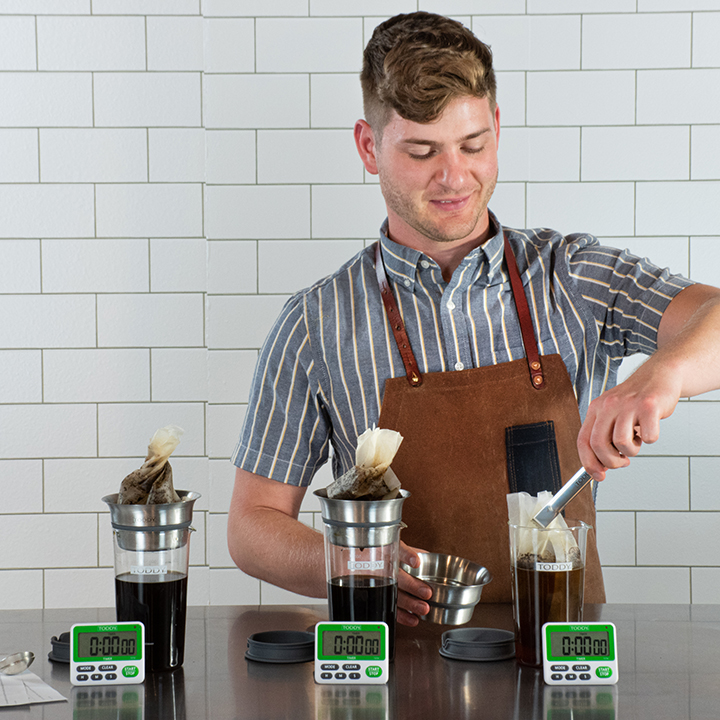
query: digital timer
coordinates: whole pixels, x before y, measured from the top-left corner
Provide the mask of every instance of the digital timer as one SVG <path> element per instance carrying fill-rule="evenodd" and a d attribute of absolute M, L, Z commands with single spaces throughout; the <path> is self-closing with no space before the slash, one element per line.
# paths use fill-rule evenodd
<path fill-rule="evenodd" d="M 546 683 L 557 685 L 580 685 L 615 684 L 618 679 L 618 671 L 616 637 L 616 629 L 613 623 L 588 624 L 546 623 L 542 629 L 543 657 L 543 674 Z"/>
<path fill-rule="evenodd" d="M 350 684 L 384 684 L 389 680 L 389 662 L 388 658 L 389 640 L 388 625 L 383 622 L 346 622 L 327 621 L 316 624 L 315 641 L 315 680 L 319 683 Z"/>
<path fill-rule="evenodd" d="M 70 679 L 72 684 L 78 686 L 88 686 L 118 684 L 138 684 L 145 680 L 144 625 L 138 621 L 129 623 L 91 624 L 74 624 L 70 632 Z"/>

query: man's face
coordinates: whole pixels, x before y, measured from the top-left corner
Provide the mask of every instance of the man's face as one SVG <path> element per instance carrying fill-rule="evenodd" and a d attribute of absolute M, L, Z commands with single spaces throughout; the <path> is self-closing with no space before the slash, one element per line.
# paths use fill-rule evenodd
<path fill-rule="evenodd" d="M 497 152 L 499 133 L 499 110 L 492 111 L 487 98 L 463 97 L 452 101 L 437 121 L 423 124 L 404 119 L 395 112 L 383 132 L 380 145 L 373 145 L 376 168 L 388 211 L 390 236 L 396 241 L 422 250 L 428 247 L 428 243 L 455 243 L 459 245 L 483 235 L 488 227 L 487 205 L 495 187 L 498 173 Z"/>

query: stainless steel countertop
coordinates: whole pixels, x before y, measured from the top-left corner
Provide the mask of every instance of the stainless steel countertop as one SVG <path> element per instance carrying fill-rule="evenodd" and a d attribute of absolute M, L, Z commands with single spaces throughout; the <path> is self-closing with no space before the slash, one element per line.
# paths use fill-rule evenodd
<path fill-rule="evenodd" d="M 314 684 L 312 663 L 276 665 L 247 661 L 244 656 L 248 634 L 271 629 L 305 630 L 327 616 L 326 606 L 269 606 L 195 607 L 188 609 L 185 666 L 174 673 L 149 675 L 143 685 L 88 689 L 70 686 L 68 666 L 47 660 L 52 638 L 69 629 L 74 622 L 114 621 L 114 609 L 0 611 L 0 653 L 28 649 L 38 656 L 30 669 L 66 697 L 68 702 L 0 709 L 0 720 L 146 718 L 151 720 L 337 719 L 376 720 L 383 718 L 448 718 L 452 720 L 487 718 L 527 720 L 554 718 L 680 720 L 701 720 L 720 717 L 720 605 L 588 605 L 585 610 L 585 620 L 613 621 L 618 629 L 619 684 L 587 692 L 587 688 L 561 689 L 544 686 L 540 672 L 520 667 L 512 659 L 489 664 L 448 660 L 439 655 L 440 636 L 448 627 L 422 623 L 418 629 L 399 628 L 395 660 L 388 686 L 366 686 L 361 690 Z M 513 629 L 510 605 L 478 605 L 470 625 Z M 584 714 L 567 714 L 570 707 L 586 707 Z M 138 703 L 145 711 L 130 710 Z"/>

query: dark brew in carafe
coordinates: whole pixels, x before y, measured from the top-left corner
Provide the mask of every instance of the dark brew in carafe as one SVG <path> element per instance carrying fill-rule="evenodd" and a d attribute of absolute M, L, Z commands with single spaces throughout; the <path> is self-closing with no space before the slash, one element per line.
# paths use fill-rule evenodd
<path fill-rule="evenodd" d="M 584 567 L 556 571 L 531 569 L 513 566 L 512 570 L 515 593 L 515 605 L 516 659 L 524 665 L 542 666 L 542 625 L 547 622 L 580 622 L 582 618 L 584 579 Z"/>
<path fill-rule="evenodd" d="M 170 572 L 163 576 L 130 574 L 118 576 L 115 580 L 117 622 L 138 621 L 143 622 L 145 629 L 145 645 L 146 667 L 149 671 L 171 670 L 183 665 L 186 621 L 187 576 Z"/>
<path fill-rule="evenodd" d="M 349 575 L 341 577 L 333 578 L 328 585 L 328 592 L 330 620 L 339 621 L 382 621 L 388 625 L 389 645 L 389 658 L 394 657 L 395 620 L 397 596 L 397 584 L 389 577 L 365 575 Z"/>

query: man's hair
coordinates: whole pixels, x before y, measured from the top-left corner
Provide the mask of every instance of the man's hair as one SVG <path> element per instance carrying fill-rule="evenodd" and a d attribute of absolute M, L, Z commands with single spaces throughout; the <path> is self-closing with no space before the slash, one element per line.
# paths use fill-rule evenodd
<path fill-rule="evenodd" d="M 452 100 L 461 97 L 487 97 L 494 112 L 496 97 L 496 83 L 490 48 L 478 39 L 471 31 L 455 20 L 427 12 L 416 12 L 395 16 L 377 26 L 365 49 L 361 77 L 365 118 L 376 134 L 381 135 L 394 110 L 403 118 L 420 123 L 430 123 L 437 119 Z"/>

